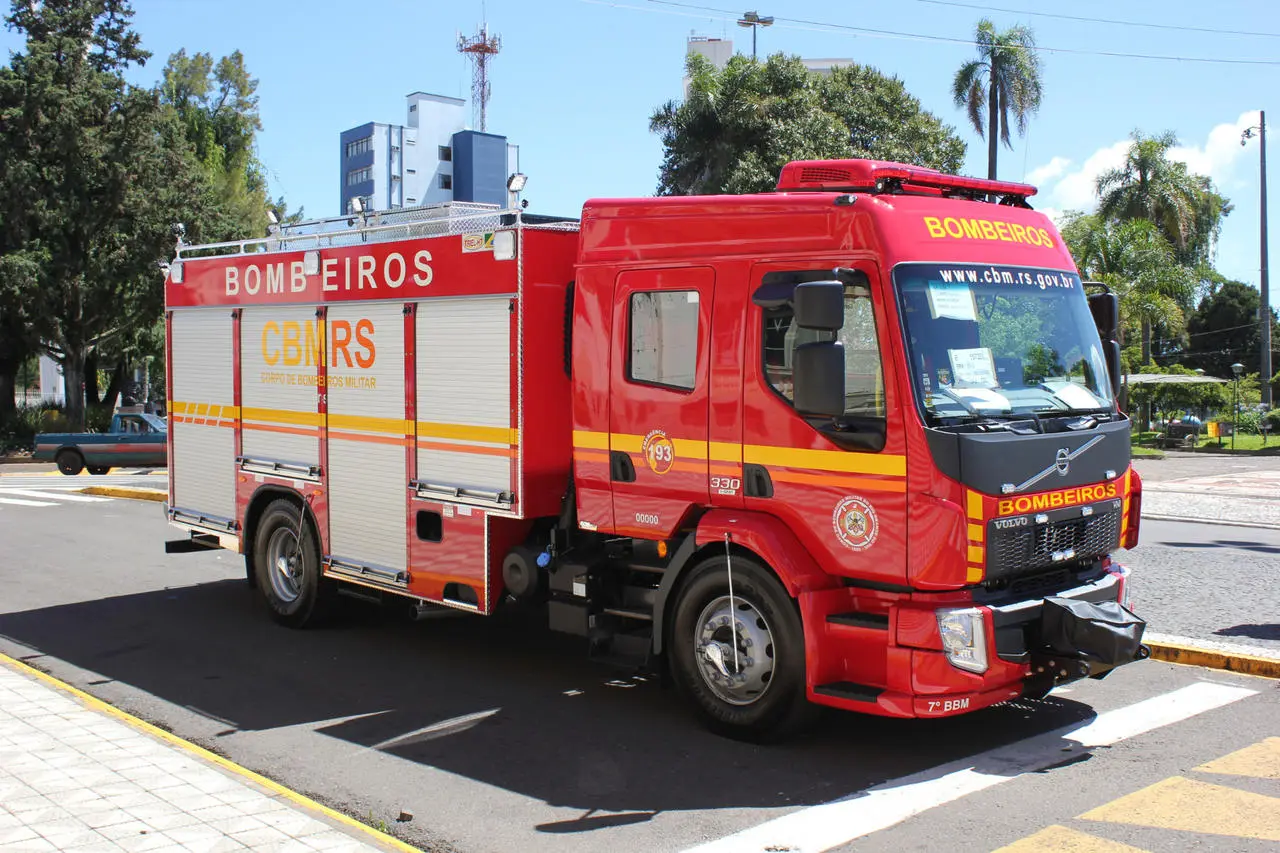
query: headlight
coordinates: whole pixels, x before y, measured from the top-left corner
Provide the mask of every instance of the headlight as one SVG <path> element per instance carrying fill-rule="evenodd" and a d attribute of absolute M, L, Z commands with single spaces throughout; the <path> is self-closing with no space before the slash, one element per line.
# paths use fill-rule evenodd
<path fill-rule="evenodd" d="M 943 648 L 950 663 L 958 668 L 975 673 L 984 673 L 988 668 L 984 621 L 981 609 L 975 608 L 935 611 Z"/>

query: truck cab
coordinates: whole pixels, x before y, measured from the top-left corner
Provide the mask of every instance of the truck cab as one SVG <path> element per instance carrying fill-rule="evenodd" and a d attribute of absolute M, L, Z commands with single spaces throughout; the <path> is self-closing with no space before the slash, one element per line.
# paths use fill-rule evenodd
<path fill-rule="evenodd" d="M 674 678 L 713 723 L 737 732 L 783 726 L 809 702 L 892 716 L 941 716 L 979 708 L 1109 670 L 1140 656 L 1141 621 L 1122 607 L 1126 573 L 1109 554 L 1136 543 L 1139 481 L 1129 467 L 1129 422 L 1116 406 L 1115 296 L 1101 292 L 1090 299 L 1054 226 L 1025 203 L 1033 187 L 968 179 L 886 162 L 790 163 L 773 195 L 590 201 L 584 209 L 573 325 L 574 451 L 577 527 L 602 538 L 656 543 L 681 559 L 655 587 L 653 643 L 670 657 Z M 1124 637 L 1119 653 L 1104 650 L 1118 631 Z"/>

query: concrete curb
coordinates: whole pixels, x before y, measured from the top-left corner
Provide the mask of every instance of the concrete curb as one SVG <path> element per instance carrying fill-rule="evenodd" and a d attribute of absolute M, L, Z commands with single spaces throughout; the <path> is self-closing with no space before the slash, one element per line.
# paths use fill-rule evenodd
<path fill-rule="evenodd" d="M 161 502 L 167 500 L 167 492 L 154 489 L 119 486 L 92 486 L 76 490 L 84 494 L 146 501 Z"/>
<path fill-rule="evenodd" d="M 70 695 L 89 708 L 112 717 L 208 763 L 221 768 L 291 802 L 297 806 L 368 836 L 368 840 L 387 850 L 405 853 L 423 853 L 419 848 L 337 811 L 249 769 L 141 719 L 22 661 L 0 654 L 0 664 L 27 675 Z"/>
<path fill-rule="evenodd" d="M 1142 520 L 1169 521 L 1239 527 L 1275 530 L 1280 530 L 1280 524 L 1263 523 L 1199 517 L 1195 518 L 1190 517 L 1143 513 Z"/>
<path fill-rule="evenodd" d="M 1280 657 L 1269 657 L 1244 653 L 1234 649 L 1218 649 L 1197 645 L 1192 641 L 1183 641 L 1182 637 L 1147 642 L 1151 650 L 1151 659 L 1180 664 L 1228 671 L 1241 674 L 1280 679 Z"/>

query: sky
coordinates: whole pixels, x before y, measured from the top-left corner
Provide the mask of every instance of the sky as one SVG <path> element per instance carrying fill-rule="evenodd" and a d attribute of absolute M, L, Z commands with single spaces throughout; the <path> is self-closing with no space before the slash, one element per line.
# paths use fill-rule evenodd
<path fill-rule="evenodd" d="M 154 84 L 168 55 L 182 48 L 221 56 L 239 48 L 260 84 L 259 156 L 269 171 L 272 191 L 313 217 L 339 214 L 339 133 L 366 122 L 405 123 L 405 95 L 416 90 L 468 99 L 472 69 L 456 48 L 459 33 L 473 34 L 483 21 L 501 38 L 501 53 L 492 61 L 488 129 L 520 145 L 520 168 L 530 178 L 524 196 L 533 212 L 575 216 L 587 198 L 651 195 L 656 187 L 662 147 L 647 126 L 652 111 L 680 94 L 688 36 L 730 38 L 739 52 L 751 51 L 751 32 L 734 23 L 749 8 L 776 21 L 758 32 L 759 52 L 854 60 L 900 78 L 924 108 L 955 128 L 968 145 L 964 173 L 986 176 L 986 145 L 950 98 L 955 71 L 976 53 L 971 41 L 977 20 L 989 16 L 1000 30 L 1020 23 L 1031 27 L 1042 50 L 1044 99 L 1025 136 L 1000 151 L 999 176 L 1040 186 L 1032 205 L 1051 214 L 1093 208 L 1095 176 L 1122 161 L 1130 133 L 1173 131 L 1181 143 L 1175 155 L 1212 180 L 1235 207 L 1224 223 L 1216 263 L 1222 273 L 1257 286 L 1259 278 L 1259 142 L 1240 145 L 1241 130 L 1258 124 L 1258 109 L 1280 110 L 1267 96 L 1280 90 L 1280 4 L 1268 0 L 1076 0 L 1069 4 L 1000 0 L 993 6 L 971 0 L 774 0 L 771 6 L 730 7 L 722 0 L 452 0 L 134 0 L 135 26 L 153 59 L 129 74 L 134 83 Z M 21 47 L 16 34 L 0 31 L 0 50 Z M 1271 303 L 1280 307 L 1280 285 L 1271 289 Z"/>

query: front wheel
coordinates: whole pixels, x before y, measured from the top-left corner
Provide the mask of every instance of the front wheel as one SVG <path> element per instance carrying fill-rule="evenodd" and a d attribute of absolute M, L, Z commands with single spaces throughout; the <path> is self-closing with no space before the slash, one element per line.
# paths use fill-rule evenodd
<path fill-rule="evenodd" d="M 732 560 L 733 594 L 730 599 L 728 564 L 725 556 L 712 557 L 694 568 L 678 595 L 668 648 L 673 679 L 712 730 L 733 738 L 757 742 L 776 739 L 806 724 L 818 710 L 806 700 L 803 628 L 796 606 L 775 576 L 754 559 L 735 555 Z"/>
<path fill-rule="evenodd" d="M 253 543 L 253 564 L 256 570 L 257 583 L 275 621 L 288 627 L 301 628 L 319 624 L 329 615 L 336 595 L 336 583 L 322 576 L 319 547 L 314 530 L 295 501 L 281 498 L 268 505 L 258 523 Z"/>

